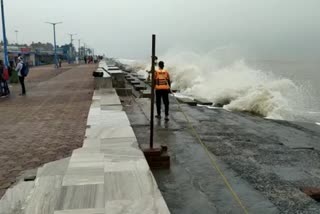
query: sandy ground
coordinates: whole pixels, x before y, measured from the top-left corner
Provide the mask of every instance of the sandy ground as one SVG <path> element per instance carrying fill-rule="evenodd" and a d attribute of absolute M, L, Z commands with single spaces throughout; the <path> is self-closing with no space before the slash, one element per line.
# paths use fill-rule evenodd
<path fill-rule="evenodd" d="M 91 74 L 97 65 L 83 65 L 79 66 L 71 65 L 65 65 L 58 71 L 54 70 L 51 65 L 32 68 L 26 80 L 27 96 L 23 97 L 17 96 L 20 91 L 19 85 L 12 85 L 11 90 L 12 94 L 10 98 L 0 99 L 0 115 L 1 119 L 0 126 L 0 197 L 4 194 L 5 190 L 14 183 L 21 172 L 38 167 L 46 163 L 60 159 L 69 156 L 74 149 L 82 146 L 86 125 L 87 116 L 93 93 L 93 81 Z"/>

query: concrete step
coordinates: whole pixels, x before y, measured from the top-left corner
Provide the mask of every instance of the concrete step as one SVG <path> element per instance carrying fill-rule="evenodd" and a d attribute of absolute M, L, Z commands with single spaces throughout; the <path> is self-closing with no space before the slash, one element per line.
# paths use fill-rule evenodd
<path fill-rule="evenodd" d="M 197 98 L 193 101 L 196 101 L 198 104 L 203 105 L 213 105 L 213 102 L 208 101 L 207 99 L 201 98 Z"/>
<path fill-rule="evenodd" d="M 141 83 L 141 81 L 137 80 L 131 81 L 131 84 L 134 85 L 140 85 Z"/>
<path fill-rule="evenodd" d="M 197 104 L 197 102 L 189 98 L 183 98 L 177 97 L 177 100 L 181 103 L 187 104 L 192 106 L 196 106 Z"/>
<path fill-rule="evenodd" d="M 142 99 L 143 98 L 151 98 L 151 91 L 149 90 L 142 90 L 143 91 L 140 91 Z"/>
<path fill-rule="evenodd" d="M 137 90 L 138 91 L 147 89 L 146 85 L 140 84 L 138 85 L 134 85 L 135 90 Z"/>

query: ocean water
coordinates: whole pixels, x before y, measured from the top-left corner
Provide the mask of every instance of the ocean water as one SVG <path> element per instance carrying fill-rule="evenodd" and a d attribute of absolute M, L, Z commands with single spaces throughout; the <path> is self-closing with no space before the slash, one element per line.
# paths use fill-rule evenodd
<path fill-rule="evenodd" d="M 172 87 L 181 91 L 181 93 L 188 96 L 205 98 L 215 103 L 224 104 L 224 108 L 231 111 L 239 111 L 250 112 L 270 119 L 274 119 L 309 122 L 316 123 L 320 123 L 320 86 L 319 82 L 320 76 L 320 63 L 315 62 L 299 61 L 263 60 L 247 60 L 214 53 L 202 54 L 191 52 L 170 52 L 159 58 L 166 62 L 166 67 L 169 71 L 173 82 Z M 147 61 L 119 60 L 121 62 L 137 69 L 139 74 L 147 75 L 146 71 L 151 67 Z"/>

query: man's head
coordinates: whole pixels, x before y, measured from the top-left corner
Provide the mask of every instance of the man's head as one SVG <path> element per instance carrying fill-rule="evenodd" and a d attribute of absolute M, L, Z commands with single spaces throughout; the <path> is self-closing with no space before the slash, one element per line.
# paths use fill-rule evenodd
<path fill-rule="evenodd" d="M 23 57 L 21 56 L 19 56 L 18 59 L 19 62 L 23 61 Z"/>
<path fill-rule="evenodd" d="M 164 62 L 162 61 L 161 60 L 158 64 L 160 69 L 163 69 L 164 67 Z"/>

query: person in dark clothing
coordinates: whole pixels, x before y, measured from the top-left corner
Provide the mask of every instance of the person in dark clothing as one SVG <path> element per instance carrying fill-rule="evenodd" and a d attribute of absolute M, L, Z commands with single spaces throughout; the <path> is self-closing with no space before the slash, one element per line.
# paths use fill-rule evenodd
<path fill-rule="evenodd" d="M 154 78 L 155 83 L 156 97 L 156 101 L 157 113 L 156 118 L 161 119 L 161 100 L 162 98 L 165 108 L 165 120 L 168 121 L 169 119 L 169 96 L 171 83 L 170 78 L 168 71 L 164 69 L 164 63 L 165 62 L 161 61 L 159 63 L 159 68 L 155 73 L 155 80 Z"/>
<path fill-rule="evenodd" d="M 21 85 L 22 91 L 21 95 L 20 93 L 19 95 L 21 96 L 25 96 L 26 95 L 25 82 L 24 84 L 25 77 L 22 73 L 22 71 L 24 64 L 23 59 L 22 57 L 18 57 L 19 62 L 18 63 L 17 68 L 16 66 L 16 70 L 18 73 L 19 81 Z"/>
<path fill-rule="evenodd" d="M 4 68 L 3 62 L 4 61 L 0 60 L 0 97 L 7 97 L 10 93 L 9 87 L 7 81 L 9 77 L 9 75 L 8 71 L 9 70 L 5 71 L 5 66 Z"/>

